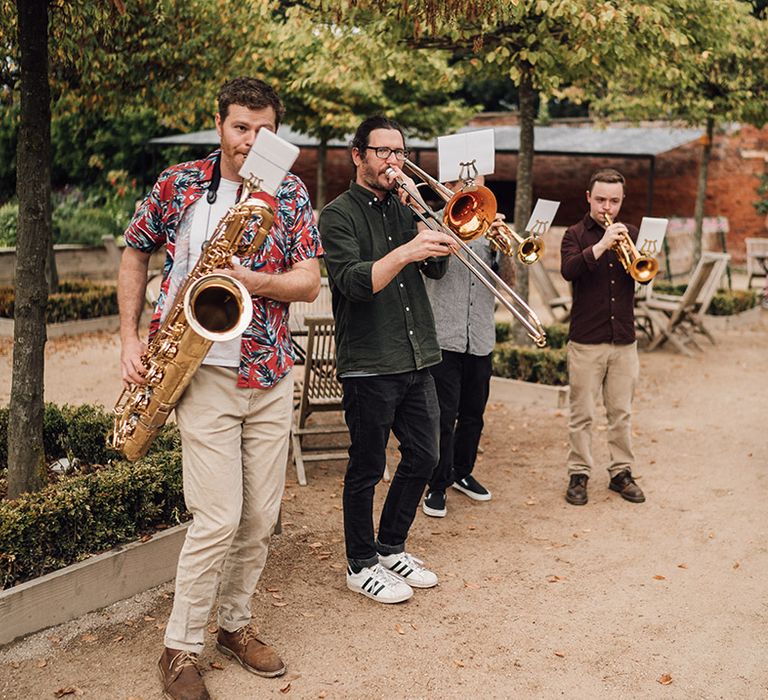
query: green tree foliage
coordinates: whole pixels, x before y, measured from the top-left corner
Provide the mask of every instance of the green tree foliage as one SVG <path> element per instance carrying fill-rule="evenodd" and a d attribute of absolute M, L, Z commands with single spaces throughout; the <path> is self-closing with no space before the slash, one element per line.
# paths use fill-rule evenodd
<path fill-rule="evenodd" d="M 449 53 L 441 50 L 414 50 L 403 44 L 391 40 L 389 24 L 369 18 L 366 22 L 338 24 L 312 13 L 305 6 L 279 7 L 276 2 L 264 6 L 269 18 L 264 25 L 265 30 L 251 34 L 251 56 L 262 74 L 279 87 L 286 106 L 286 122 L 296 129 L 319 139 L 321 145 L 318 166 L 318 208 L 323 204 L 323 172 L 325 147 L 331 139 L 342 138 L 353 132 L 362 119 L 379 112 L 400 121 L 411 134 L 429 138 L 464 124 L 474 111 L 453 95 L 462 83 L 458 73 L 448 65 Z"/>

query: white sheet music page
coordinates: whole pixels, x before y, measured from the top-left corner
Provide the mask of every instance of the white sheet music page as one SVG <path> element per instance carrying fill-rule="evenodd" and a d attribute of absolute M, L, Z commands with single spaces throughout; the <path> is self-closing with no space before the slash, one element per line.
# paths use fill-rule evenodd
<path fill-rule="evenodd" d="M 536 204 L 530 217 L 525 229 L 526 232 L 537 236 L 543 236 L 550 228 L 560 204 L 560 202 L 551 200 L 539 199 Z"/>
<path fill-rule="evenodd" d="M 494 134 L 493 128 L 483 130 L 438 137 L 439 180 L 443 183 L 474 178 L 478 175 L 493 174 L 495 167 L 495 157 Z"/>
<path fill-rule="evenodd" d="M 665 218 L 644 217 L 641 222 L 638 238 L 636 244 L 637 249 L 641 254 L 653 257 L 658 257 L 663 250 L 662 244 L 665 236 L 669 220 Z"/>
<path fill-rule="evenodd" d="M 283 179 L 297 158 L 300 148 L 286 141 L 267 129 L 261 128 L 258 133 L 253 145 L 239 173 L 245 180 L 254 174 L 259 180 L 260 189 L 274 196 Z"/>

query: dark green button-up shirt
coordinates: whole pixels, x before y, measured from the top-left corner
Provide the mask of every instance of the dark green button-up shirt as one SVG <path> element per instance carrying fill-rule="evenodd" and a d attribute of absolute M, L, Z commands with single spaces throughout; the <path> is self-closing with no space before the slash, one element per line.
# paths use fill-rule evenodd
<path fill-rule="evenodd" d="M 319 226 L 332 295 L 337 357 L 337 371 L 340 376 L 352 374 L 394 374 L 424 368 L 438 363 L 441 359 L 432 312 L 420 271 L 429 277 L 440 278 L 445 272 L 445 259 L 419 264 L 407 264 L 388 285 L 374 295 L 372 287 L 372 267 L 375 262 L 416 235 L 416 222 L 413 213 L 391 194 L 381 201 L 369 190 L 353 182 L 348 190 L 323 209 L 319 219 Z"/>

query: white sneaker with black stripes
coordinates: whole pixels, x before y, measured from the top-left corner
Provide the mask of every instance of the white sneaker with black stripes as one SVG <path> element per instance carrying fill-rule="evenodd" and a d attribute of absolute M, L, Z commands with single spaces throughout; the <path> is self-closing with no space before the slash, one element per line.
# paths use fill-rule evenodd
<path fill-rule="evenodd" d="M 354 573 L 348 565 L 346 579 L 347 587 L 351 590 L 362 594 L 378 602 L 390 604 L 406 601 L 413 596 L 413 589 L 399 577 L 394 575 L 380 564 L 376 564 L 372 567 L 365 567 L 358 573 Z"/>
<path fill-rule="evenodd" d="M 410 554 L 403 552 L 403 553 L 387 555 L 379 555 L 379 560 L 380 564 L 398 577 L 412 587 L 419 588 L 431 588 L 438 584 L 438 578 L 436 574 L 423 566 L 423 562 Z"/>

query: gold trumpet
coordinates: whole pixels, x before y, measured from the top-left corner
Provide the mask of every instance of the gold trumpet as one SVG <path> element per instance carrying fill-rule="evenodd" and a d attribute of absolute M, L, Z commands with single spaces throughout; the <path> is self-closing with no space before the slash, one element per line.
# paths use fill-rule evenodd
<path fill-rule="evenodd" d="M 627 231 L 623 231 L 620 240 L 613 244 L 613 249 L 626 272 L 637 282 L 641 284 L 649 284 L 658 273 L 659 267 L 658 261 L 654 258 L 640 253 L 631 238 Z M 604 219 L 607 227 L 614 223 L 610 215 L 604 213 Z"/>
<path fill-rule="evenodd" d="M 523 326 L 529 336 L 539 348 L 546 346 L 546 334 L 540 321 L 533 309 L 472 250 L 466 242 L 482 235 L 482 230 L 470 236 L 469 231 L 483 227 L 482 221 L 491 221 L 495 216 L 495 196 L 493 200 L 494 210 L 488 219 L 489 212 L 485 207 L 487 200 L 482 192 L 488 188 L 471 186 L 464 189 L 452 197 L 446 205 L 446 213 L 442 220 L 425 202 L 416 188 L 411 188 L 391 167 L 386 172 L 410 197 L 413 203 L 408 206 L 417 217 L 431 229 L 443 232 L 451 236 L 461 249 L 455 255 L 467 268 Z M 475 265 L 479 266 L 486 274 L 481 273 Z"/>
<path fill-rule="evenodd" d="M 533 264 L 539 260 L 544 251 L 544 245 L 539 236 L 531 236 L 524 239 L 505 223 L 501 222 L 492 227 L 497 211 L 497 201 L 492 191 L 488 188 L 468 181 L 460 191 L 455 193 L 412 162 L 406 158 L 404 165 L 409 170 L 427 183 L 446 203 L 442 222 L 464 241 L 470 241 L 484 234 L 502 254 L 510 256 L 514 254 L 523 264 Z"/>

